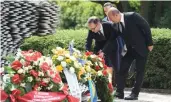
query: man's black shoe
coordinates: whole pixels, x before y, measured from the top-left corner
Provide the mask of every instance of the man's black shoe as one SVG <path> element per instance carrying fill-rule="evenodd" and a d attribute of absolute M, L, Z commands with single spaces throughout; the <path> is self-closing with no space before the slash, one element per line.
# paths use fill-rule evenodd
<path fill-rule="evenodd" d="M 125 100 L 138 100 L 138 95 L 131 93 L 129 96 L 125 97 Z"/>
<path fill-rule="evenodd" d="M 114 98 L 115 97 L 119 99 L 124 99 L 124 93 L 122 92 L 117 92 L 114 94 Z"/>

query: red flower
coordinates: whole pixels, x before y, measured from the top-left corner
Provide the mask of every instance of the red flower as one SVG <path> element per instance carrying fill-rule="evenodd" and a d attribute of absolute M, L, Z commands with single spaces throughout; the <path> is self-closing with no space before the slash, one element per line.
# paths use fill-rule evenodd
<path fill-rule="evenodd" d="M 104 64 L 104 66 L 103 64 L 105 70 L 106 68 L 107 70 L 108 66 Z"/>
<path fill-rule="evenodd" d="M 12 93 L 13 96 L 19 96 L 21 93 L 21 91 L 17 89 L 15 90 L 13 90 Z"/>
<path fill-rule="evenodd" d="M 69 94 L 68 91 L 68 85 L 66 84 L 65 83 L 62 89 L 62 90 L 64 93 L 64 94 L 68 95 Z"/>
<path fill-rule="evenodd" d="M 30 62 L 33 61 L 37 61 L 38 59 L 39 58 L 43 55 L 39 52 L 35 52 L 28 50 L 30 51 L 25 52 L 27 51 L 24 52 L 24 50 L 22 53 L 26 60 Z"/>
<path fill-rule="evenodd" d="M 37 77 L 38 77 L 38 72 L 34 70 L 31 70 L 30 73 L 32 76 Z"/>
<path fill-rule="evenodd" d="M 12 82 L 15 84 L 19 84 L 21 82 L 22 78 L 20 78 L 19 74 L 15 74 L 12 78 Z"/>
<path fill-rule="evenodd" d="M 28 67 L 31 63 L 28 61 L 27 60 L 24 64 L 24 67 Z"/>
<path fill-rule="evenodd" d="M 47 62 L 46 62 L 42 63 L 42 65 L 40 67 L 44 72 L 50 69 L 50 67 Z"/>
<path fill-rule="evenodd" d="M 11 65 L 14 70 L 17 70 L 21 68 L 22 66 L 21 62 L 17 60 L 13 62 L 12 63 Z"/>
<path fill-rule="evenodd" d="M 91 55 L 92 54 L 94 53 L 88 51 L 84 54 L 87 56 Z"/>
<path fill-rule="evenodd" d="M 38 91 L 37 90 L 39 86 L 38 82 L 33 88 L 34 91 Z"/>
<path fill-rule="evenodd" d="M 100 68 L 101 67 L 97 66 L 95 67 L 96 71 L 100 70 Z"/>
<path fill-rule="evenodd" d="M 102 72 L 104 76 L 108 76 L 106 75 L 108 74 L 106 70 L 103 70 Z"/>
<path fill-rule="evenodd" d="M 105 64 L 105 60 L 103 58 L 101 62 L 104 64 Z"/>
<path fill-rule="evenodd" d="M 52 82 L 59 83 L 61 82 L 61 78 L 59 74 L 58 72 L 52 80 L 54 81 Z"/>
<path fill-rule="evenodd" d="M 47 86 L 47 83 L 46 83 L 42 81 L 41 80 L 40 85 L 45 86 Z"/>
<path fill-rule="evenodd" d="M 114 91 L 112 83 L 108 83 L 108 87 L 111 93 Z"/>

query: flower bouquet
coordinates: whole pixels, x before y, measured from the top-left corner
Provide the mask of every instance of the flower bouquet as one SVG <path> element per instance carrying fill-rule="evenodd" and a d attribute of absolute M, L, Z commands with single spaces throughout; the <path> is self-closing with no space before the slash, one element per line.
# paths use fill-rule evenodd
<path fill-rule="evenodd" d="M 50 102 L 57 101 L 64 101 L 68 99 L 70 101 L 73 99 L 77 100 L 73 102 L 77 102 L 79 101 L 77 99 L 73 97 L 68 95 L 68 90 L 67 85 L 62 82 L 59 72 L 56 68 L 52 61 L 50 57 L 43 56 L 40 52 L 30 50 L 28 51 L 20 51 L 18 52 L 16 57 L 14 58 L 9 58 L 14 60 L 11 60 L 11 65 L 9 66 L 5 66 L 4 69 L 4 74 L 2 74 L 2 87 L 1 91 L 3 94 L 3 99 L 7 101 L 14 102 L 25 102 L 29 101 L 33 102 L 37 102 L 52 101 Z"/>
<path fill-rule="evenodd" d="M 114 90 L 112 84 L 112 77 L 111 73 L 108 72 L 108 66 L 105 65 L 105 63 L 104 59 L 99 56 L 94 54 L 91 52 L 86 52 L 84 56 L 87 61 L 88 66 L 89 66 L 96 71 L 96 75 L 92 75 L 92 79 L 94 80 L 96 86 L 97 92 L 98 97 L 100 98 L 102 102 L 113 102 L 113 94 Z"/>

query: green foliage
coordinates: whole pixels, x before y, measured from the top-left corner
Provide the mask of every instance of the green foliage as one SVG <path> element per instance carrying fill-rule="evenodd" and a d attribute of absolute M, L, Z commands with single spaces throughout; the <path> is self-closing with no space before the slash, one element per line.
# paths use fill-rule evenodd
<path fill-rule="evenodd" d="M 85 39 L 87 35 L 87 33 L 88 31 L 84 29 L 79 29 L 81 30 L 59 30 L 58 29 L 57 34 L 46 36 L 40 37 L 36 36 L 32 36 L 32 37 L 25 40 L 21 47 L 21 49 L 25 50 L 32 49 L 42 52 L 43 54 L 47 54 L 52 53 L 52 49 L 57 47 L 58 46 L 65 48 L 68 48 L 69 42 L 72 40 L 74 40 L 74 44 L 75 48 L 76 48 L 82 51 L 86 49 L 84 47 L 85 43 Z"/>
<path fill-rule="evenodd" d="M 96 85 L 96 88 L 98 97 L 101 101 L 102 102 L 113 102 L 113 96 L 108 89 L 108 83 L 106 77 L 100 76 L 101 77 L 97 77 L 96 80 L 97 81 L 95 85 Z"/>
<path fill-rule="evenodd" d="M 128 0 L 129 2 L 130 8 L 131 6 L 131 11 L 141 12 L 140 11 L 140 7 L 141 3 L 140 5 L 140 0 Z"/>
<path fill-rule="evenodd" d="M 85 1 L 68 1 L 62 2 L 63 1 L 59 2 L 58 3 L 58 4 L 61 8 L 61 22 L 60 27 L 63 28 L 79 28 L 84 27 L 88 18 L 92 16 L 97 16 L 101 18 L 103 18 L 103 9 L 101 5 L 96 3 Z"/>
<path fill-rule="evenodd" d="M 161 16 L 160 27 L 171 28 L 171 22 L 170 24 L 171 20 L 171 7 L 167 8 L 166 7 L 164 14 L 164 16 L 162 18 Z M 170 4 L 171 4 L 171 3 L 170 2 Z"/>
<path fill-rule="evenodd" d="M 170 78 L 171 72 L 171 30 L 169 29 L 160 29 L 156 28 L 158 29 L 152 29 L 152 32 L 154 44 L 154 49 L 149 55 L 148 61 L 147 62 L 145 75 L 143 88 L 144 87 L 153 88 L 170 88 L 171 90 L 171 76 Z M 74 46 L 78 49 L 82 51 L 84 51 L 85 43 L 85 41 L 87 34 L 88 31 L 84 29 L 80 30 L 58 30 L 57 34 L 41 37 L 34 36 L 25 40 L 21 47 L 21 49 L 25 50 L 32 49 L 36 50 L 41 51 L 45 54 L 51 53 L 52 48 L 54 48 L 57 46 L 68 48 L 68 45 L 70 41 L 74 39 Z"/>

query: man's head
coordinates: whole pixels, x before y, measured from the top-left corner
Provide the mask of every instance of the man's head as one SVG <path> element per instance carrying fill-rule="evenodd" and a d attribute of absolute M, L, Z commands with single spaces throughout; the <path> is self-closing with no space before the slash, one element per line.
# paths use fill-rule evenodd
<path fill-rule="evenodd" d="M 88 24 L 88 28 L 93 32 L 98 33 L 96 32 L 100 31 L 100 23 L 101 25 L 100 19 L 95 16 L 93 16 L 89 18 L 87 22 Z"/>
<path fill-rule="evenodd" d="M 106 3 L 105 3 L 103 7 L 104 9 L 105 14 L 107 15 L 108 10 L 112 7 L 114 6 L 109 2 L 108 2 Z"/>
<path fill-rule="evenodd" d="M 117 8 L 113 7 L 111 7 L 108 11 L 107 16 L 108 14 L 109 19 L 113 22 L 116 23 L 120 22 L 121 18 L 121 14 L 119 10 Z"/>

